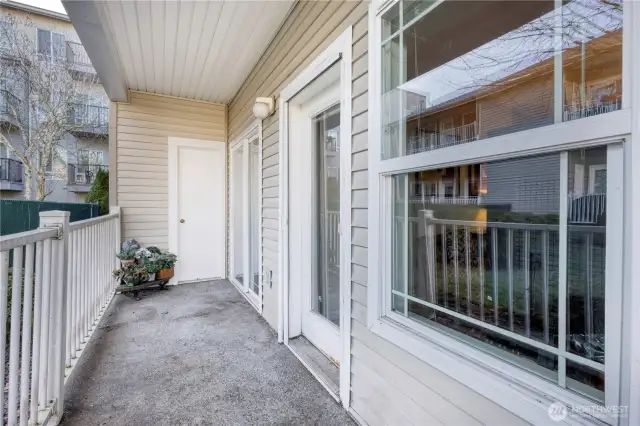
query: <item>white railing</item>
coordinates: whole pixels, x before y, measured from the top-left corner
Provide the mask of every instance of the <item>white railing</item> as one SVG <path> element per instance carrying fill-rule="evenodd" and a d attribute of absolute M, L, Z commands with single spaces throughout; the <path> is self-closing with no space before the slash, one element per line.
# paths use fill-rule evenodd
<path fill-rule="evenodd" d="M 5 344 L 0 344 L 0 377 L 8 377 L 8 393 L 0 405 L 0 418 L 4 417 L 4 407 L 7 407 L 7 425 L 59 424 L 63 412 L 65 380 L 71 372 L 114 293 L 115 281 L 110 274 L 116 263 L 114 257 L 120 237 L 119 210 L 114 208 L 111 214 L 69 224 L 69 212 L 56 211 L 40 212 L 40 229 L 0 237 L 0 336 L 5 336 Z M 10 321 L 9 346 L 6 345 L 6 320 Z M 9 350 L 9 373 L 5 374 L 5 353 Z M 8 301 L 12 307 L 8 313 Z M 13 263 L 10 267 L 11 250 Z M 8 299 L 8 288 L 12 293 Z"/>
<path fill-rule="evenodd" d="M 595 224 L 598 220 L 606 211 L 606 194 L 594 194 L 576 195 L 569 195 L 568 206 L 568 219 L 569 223 L 580 224 Z"/>
<path fill-rule="evenodd" d="M 419 129 L 420 135 L 409 137 L 408 144 L 408 155 L 431 150 L 470 142 L 477 139 L 476 122 L 474 122 L 454 128 L 433 133 L 429 133 L 424 129 Z"/>
<path fill-rule="evenodd" d="M 584 103 L 585 104 L 565 105 L 564 110 L 564 121 L 569 121 L 615 111 L 620 109 L 621 105 L 619 100 L 610 102 L 601 102 L 592 100 Z"/>
<path fill-rule="evenodd" d="M 400 264 L 409 269 L 404 275 L 407 279 L 406 290 L 415 302 L 475 324 L 512 339 L 544 349 L 556 340 L 560 331 L 552 319 L 561 303 L 557 288 L 561 283 L 557 275 L 559 258 L 558 254 L 560 227 L 556 224 L 492 222 L 435 219 L 431 210 L 423 210 L 420 217 L 395 217 L 393 235 L 399 246 L 409 243 L 409 260 L 404 259 Z M 590 343 L 602 338 L 603 328 L 595 318 L 596 306 L 602 307 L 604 295 L 602 285 L 604 278 L 603 257 L 605 252 L 604 239 L 606 227 L 590 225 L 569 225 L 566 230 L 568 247 L 566 284 L 568 296 L 579 301 L 570 313 L 575 317 L 569 341 L 583 337 Z M 604 371 L 604 355 L 596 351 L 587 359 L 562 353 L 576 362 L 587 365 L 599 371 Z M 417 262 L 424 264 L 424 269 L 406 267 Z M 405 292 L 393 290 L 393 294 L 405 298 Z"/>
<path fill-rule="evenodd" d="M 429 196 L 427 197 L 415 197 L 410 200 L 411 203 L 420 204 L 436 204 L 459 205 L 476 205 L 480 203 L 480 196 L 458 197 L 447 197 Z"/>

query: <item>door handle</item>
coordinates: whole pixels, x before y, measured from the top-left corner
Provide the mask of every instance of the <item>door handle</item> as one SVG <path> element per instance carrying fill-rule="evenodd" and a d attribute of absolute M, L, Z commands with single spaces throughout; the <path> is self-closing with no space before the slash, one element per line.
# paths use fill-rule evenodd
<path fill-rule="evenodd" d="M 184 219 L 180 219 L 180 223 L 185 223 L 185 220 Z"/>

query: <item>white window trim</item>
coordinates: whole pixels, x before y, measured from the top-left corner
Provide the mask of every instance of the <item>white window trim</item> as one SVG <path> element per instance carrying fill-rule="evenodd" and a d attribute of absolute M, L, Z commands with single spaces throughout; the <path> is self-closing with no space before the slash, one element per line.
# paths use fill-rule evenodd
<path fill-rule="evenodd" d="M 381 196 L 389 187 L 387 176 L 392 174 L 490 161 L 507 158 L 597 146 L 623 140 L 630 144 L 632 128 L 640 133 L 639 120 L 632 120 L 632 96 L 629 71 L 633 46 L 640 46 L 640 31 L 634 31 L 632 38 L 630 21 L 640 24 L 640 7 L 633 7 L 632 1 L 626 1 L 623 22 L 623 110 L 570 122 L 562 122 L 561 107 L 553 125 L 478 141 L 468 144 L 381 161 L 380 103 L 381 95 L 381 15 L 399 1 L 373 1 L 369 8 L 369 203 L 368 207 L 369 241 L 368 299 L 367 320 L 369 329 L 533 424 L 549 423 L 548 406 L 557 400 L 568 406 L 595 405 L 592 401 L 477 349 L 452 337 L 387 310 L 390 297 L 390 256 L 384 253 L 389 230 L 381 227 L 391 200 Z M 621 237 L 615 244 L 607 244 L 607 282 L 623 282 L 623 213 L 621 208 L 607 214 L 607 231 Z M 640 395 L 640 386 L 632 384 L 628 393 L 620 396 L 620 389 L 625 387 L 621 373 L 623 366 L 619 363 L 607 363 L 605 367 L 607 380 L 606 404 L 630 403 L 632 395 Z M 611 202 L 623 206 L 623 178 L 620 172 L 620 180 L 608 179 Z M 608 147 L 608 167 L 623 167 L 623 144 Z M 622 302 L 622 292 L 629 292 L 629 284 L 624 289 L 607 288 L 607 299 Z M 585 416 L 568 416 L 565 424 L 593 424 L 596 419 Z M 613 315 L 607 308 L 607 324 L 622 324 L 622 314 L 618 308 Z M 621 359 L 621 344 L 613 348 L 607 347 L 607 359 Z M 606 335 L 619 343 L 622 339 L 622 327 L 613 332 Z M 631 360 L 640 360 L 640 344 L 636 343 Z M 640 90 L 635 89 L 633 106 L 640 104 Z M 562 69 L 561 54 L 555 62 L 555 70 Z M 565 187 L 567 174 L 567 163 L 563 162 Z M 640 413 L 632 411 L 629 418 L 640 418 Z M 608 419 L 611 424 L 631 424 L 616 420 Z M 640 55 L 634 55 L 634 63 L 640 66 Z M 635 292 L 635 300 L 640 301 L 640 292 Z M 563 89 L 556 81 L 556 91 Z M 640 206 L 640 198 L 637 194 L 636 204 Z M 636 259 L 639 252 L 633 252 Z"/>
<path fill-rule="evenodd" d="M 353 27 L 349 26 L 290 83 L 279 94 L 279 133 L 280 137 L 279 160 L 279 199 L 280 221 L 278 250 L 279 254 L 278 268 L 280 272 L 280 284 L 278 288 L 278 341 L 288 346 L 289 322 L 289 226 L 288 222 L 289 198 L 289 147 L 289 101 L 298 93 L 334 64 L 341 63 L 340 89 L 341 118 L 340 118 L 342 139 L 340 153 L 340 166 L 348 172 L 341 174 L 340 199 L 340 262 L 340 338 L 341 342 L 339 395 L 335 395 L 317 375 L 310 369 L 311 373 L 316 377 L 332 396 L 337 396 L 345 409 L 349 410 L 351 385 L 351 252 L 351 151 L 352 93 L 351 89 L 352 75 L 352 43 Z"/>
<path fill-rule="evenodd" d="M 234 205 L 234 199 L 238 193 L 238 189 L 234 187 L 233 181 L 234 171 L 233 153 L 243 147 L 243 171 L 241 192 L 244 206 L 242 219 L 244 230 L 250 229 L 250 185 L 249 177 L 250 159 L 250 142 L 258 138 L 258 181 L 262 183 L 262 121 L 257 119 L 250 123 L 242 135 L 229 144 L 229 175 L 228 179 L 229 189 L 229 258 L 228 273 L 229 279 L 250 304 L 262 315 L 263 309 L 262 297 L 263 291 L 262 229 L 262 184 L 259 185 L 259 200 L 257 210 L 260 221 L 258 228 L 258 246 L 259 252 L 258 279 L 258 295 L 249 289 L 251 277 L 250 266 L 251 256 L 250 233 L 244 232 L 242 236 L 243 252 L 243 273 L 244 279 L 242 284 L 237 281 L 233 275 L 234 267 L 235 240 L 234 236 L 235 216 L 233 211 Z"/>

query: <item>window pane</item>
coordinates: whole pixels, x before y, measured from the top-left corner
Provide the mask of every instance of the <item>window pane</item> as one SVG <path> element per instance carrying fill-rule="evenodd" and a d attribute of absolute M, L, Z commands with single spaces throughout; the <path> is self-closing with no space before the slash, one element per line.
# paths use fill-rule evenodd
<path fill-rule="evenodd" d="M 569 152 L 569 172 L 568 187 L 570 191 L 568 203 L 568 254 L 567 277 L 567 339 L 567 350 L 584 358 L 603 364 L 605 359 L 605 285 L 606 243 L 606 147 L 581 150 Z M 587 174 L 580 171 L 586 170 Z"/>
<path fill-rule="evenodd" d="M 395 3 L 382 17 L 382 40 L 385 40 L 399 30 L 399 3 Z"/>
<path fill-rule="evenodd" d="M 622 54 L 622 11 L 619 0 L 575 0 L 566 2 L 560 10 L 554 10 L 554 0 L 517 1 L 445 1 L 423 15 L 432 6 L 432 2 L 404 2 L 400 19 L 403 24 L 400 34 L 382 46 L 382 155 L 384 159 L 452 146 L 549 125 L 562 120 L 571 120 L 613 111 L 621 108 Z M 563 111 L 554 112 L 556 96 L 564 98 Z M 561 61 L 564 75 L 554 74 L 556 61 Z"/>
<path fill-rule="evenodd" d="M 233 250 L 232 277 L 236 279 L 239 283 L 244 284 L 244 251 L 243 247 L 244 225 L 243 214 L 244 210 L 243 183 L 244 164 L 243 157 L 244 152 L 243 147 L 231 152 L 231 162 L 232 174 L 231 178 L 233 226 Z"/>
<path fill-rule="evenodd" d="M 622 92 L 622 4 L 620 0 L 575 0 L 563 6 L 562 10 L 563 32 L 564 113 L 563 120 L 568 121 L 614 111 L 621 108 Z"/>
<path fill-rule="evenodd" d="M 38 39 L 38 53 L 43 55 L 50 56 L 51 54 L 51 32 L 39 29 L 37 33 Z"/>
<path fill-rule="evenodd" d="M 523 358 L 525 367 L 545 377 L 555 377 L 558 359 L 548 351 L 559 346 L 558 335 L 566 334 L 566 351 L 558 355 L 567 362 L 566 375 L 568 386 L 599 400 L 604 388 L 604 376 L 591 362 L 605 365 L 605 328 L 607 147 L 572 150 L 567 153 L 567 193 L 561 193 L 561 153 L 556 153 L 401 174 L 392 178 L 393 222 L 391 233 L 392 309 L 415 319 L 419 317 L 442 330 L 453 330 L 453 334 L 511 362 L 516 358 Z M 560 330 L 558 322 L 560 277 L 560 239 L 566 239 L 566 330 Z M 560 224 L 560 203 L 567 196 L 566 226 Z M 566 352 L 585 359 L 566 359 Z"/>
<path fill-rule="evenodd" d="M 556 360 L 550 354 L 531 345 L 483 328 L 482 323 L 505 330 L 535 342 L 557 347 L 558 324 L 559 220 L 560 196 L 560 154 L 545 155 L 403 174 L 394 177 L 394 225 L 408 220 L 409 225 L 402 238 L 393 238 L 394 289 L 402 294 L 404 290 L 396 282 L 408 275 L 408 296 L 424 301 L 425 305 L 409 303 L 410 312 L 481 341 L 485 345 L 501 347 L 509 353 L 532 361 L 545 368 L 555 368 Z M 399 182 L 408 180 L 408 198 L 396 193 L 406 189 Z"/>

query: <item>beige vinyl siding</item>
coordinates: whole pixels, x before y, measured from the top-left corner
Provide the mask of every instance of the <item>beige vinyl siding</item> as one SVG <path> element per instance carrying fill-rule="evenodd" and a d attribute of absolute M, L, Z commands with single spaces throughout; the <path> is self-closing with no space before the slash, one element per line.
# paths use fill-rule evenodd
<path fill-rule="evenodd" d="M 176 137 L 226 142 L 226 106 L 217 104 L 208 103 L 138 92 L 130 92 L 130 103 L 116 103 L 116 124 L 109 127 L 115 131 L 115 141 L 111 142 L 110 160 L 115 159 L 116 169 L 112 168 L 111 183 L 116 183 L 115 202 L 122 208 L 122 239 L 136 238 L 143 245 L 156 245 L 162 248 L 168 248 L 168 137 Z"/>
<path fill-rule="evenodd" d="M 353 26 L 352 77 L 352 185 L 351 200 L 352 204 L 351 249 L 352 322 L 351 375 L 351 407 L 368 425 L 450 425 L 455 426 L 490 425 L 525 425 L 524 421 L 446 375 L 370 331 L 367 327 L 368 244 L 368 103 L 368 19 L 366 13 Z"/>
<path fill-rule="evenodd" d="M 295 6 L 229 106 L 229 140 L 239 137 L 252 119 L 252 108 L 256 97 L 265 96 L 275 96 L 277 105 L 279 92 L 296 77 L 303 69 L 350 25 L 354 24 L 366 11 L 368 4 L 350 1 L 345 2 L 300 2 Z M 280 273 L 278 269 L 279 241 L 279 110 L 263 121 L 262 174 L 262 245 L 263 277 L 267 277 L 269 270 L 273 273 L 272 286 L 265 278 L 263 282 L 263 316 L 273 328 L 277 328 L 278 306 L 278 291 Z"/>

